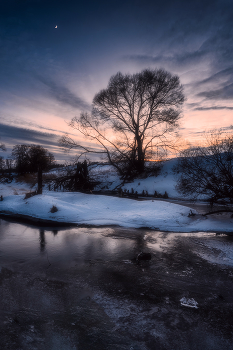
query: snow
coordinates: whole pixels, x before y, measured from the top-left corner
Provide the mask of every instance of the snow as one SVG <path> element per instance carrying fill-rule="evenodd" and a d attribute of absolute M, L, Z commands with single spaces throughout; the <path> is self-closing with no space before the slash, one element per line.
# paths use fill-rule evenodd
<path fill-rule="evenodd" d="M 136 190 L 140 196 L 142 194 L 143 190 L 148 192 L 149 195 L 153 196 L 156 191 L 161 194 L 167 192 L 170 198 L 177 199 L 181 198 L 181 194 L 176 190 L 177 179 L 177 175 L 174 173 L 173 168 L 177 163 L 177 159 L 172 159 L 165 162 L 164 163 L 160 173 L 157 177 L 152 174 L 148 177 L 142 178 L 142 177 L 134 179 L 133 181 L 125 183 L 121 180 L 115 168 L 111 165 L 103 164 L 98 166 L 94 166 L 90 171 L 90 176 L 96 181 L 100 181 L 101 183 L 95 187 L 95 190 L 101 190 L 103 191 L 108 190 L 113 190 L 120 187 L 124 190 L 128 190 L 131 192 L 132 187 L 135 193 Z"/>
<path fill-rule="evenodd" d="M 105 190 L 110 191 L 108 190 L 113 190 L 119 186 L 121 185 L 122 181 L 119 176 L 116 169 L 112 166 L 107 164 L 102 163 L 104 164 L 95 165 L 90 167 L 89 172 L 90 177 L 95 181 L 100 182 L 100 184 L 95 187 L 95 190 L 100 190 L 104 191 Z"/>
<path fill-rule="evenodd" d="M 30 192 L 31 188 L 32 187 L 28 184 L 24 182 L 21 183 L 16 181 L 17 180 L 13 180 L 11 183 L 7 184 L 0 183 L 0 195 L 2 195 L 4 197 L 8 195 L 13 195 L 24 194 Z"/>
<path fill-rule="evenodd" d="M 136 191 L 141 195 L 143 190 L 148 192 L 149 195 L 154 195 L 155 190 L 159 193 L 164 194 L 165 190 L 167 192 L 170 198 L 174 198 L 177 199 L 182 197 L 177 191 L 175 187 L 177 180 L 177 175 L 174 174 L 173 169 L 177 162 L 176 158 L 165 162 L 162 169 L 160 174 L 157 176 L 152 176 L 145 178 L 138 178 L 131 182 L 123 183 L 114 167 L 110 165 L 105 163 L 96 165 L 91 165 L 89 168 L 89 172 L 90 178 L 96 181 L 101 183 L 94 188 L 95 191 L 101 190 L 102 192 L 114 190 L 120 187 L 124 190 L 125 189 L 131 191 L 132 187 Z M 9 184 L 0 184 L 0 193 L 4 196 L 10 194 L 22 194 L 36 189 L 30 186 L 30 184 L 17 182 L 14 180 Z M 56 168 L 58 169 L 53 169 L 43 175 L 60 175 L 64 172 L 65 168 Z"/>
<path fill-rule="evenodd" d="M 200 231 L 209 232 L 233 232 L 233 218 L 219 217 L 204 217 L 192 209 L 195 216 L 188 217 L 191 208 L 166 201 L 155 199 L 143 201 L 133 200 L 128 198 L 112 197 L 109 196 L 66 192 L 51 192 L 46 190 L 46 185 L 44 188 L 43 195 L 38 195 L 25 200 L 25 193 L 35 190 L 30 183 L 20 183 L 15 180 L 8 184 L 4 184 L 0 183 L 0 194 L 5 199 L 0 204 L 0 212 L 11 215 L 29 216 L 35 219 L 48 220 L 56 222 L 92 225 L 116 225 L 135 228 L 145 227 L 157 230 L 179 232 L 196 232 Z M 155 190 L 163 195 L 166 190 L 170 198 L 179 198 L 179 195 L 175 188 L 176 182 L 176 176 L 173 172 L 173 168 L 176 163 L 177 159 L 173 159 L 166 162 L 159 176 L 152 176 L 142 179 L 135 179 L 132 183 L 123 184 L 116 171 L 112 166 L 106 164 L 93 166 L 90 172 L 90 176 L 96 181 L 100 181 L 99 189 L 110 191 L 119 186 L 123 189 L 131 190 L 132 188 L 140 194 L 144 190 L 153 195 Z M 54 205 L 58 208 L 57 212 L 51 214 L 50 210 Z"/>
<path fill-rule="evenodd" d="M 43 220 L 50 220 L 62 223 L 69 223 L 93 225 L 116 225 L 135 228 L 146 227 L 153 229 L 166 231 L 183 232 L 201 231 L 228 232 L 232 232 L 233 223 L 232 219 L 222 221 L 210 218 L 206 219 L 198 214 L 194 211 L 197 215 L 193 217 L 188 217 L 191 208 L 163 201 L 155 200 L 140 201 L 124 198 L 112 197 L 108 196 L 66 192 L 50 192 L 48 191 L 43 194 L 34 196 L 28 199 L 24 199 L 25 195 L 12 195 L 6 196 L 0 204 L 0 211 L 9 214 L 24 215 Z M 49 212 L 53 206 L 57 207 L 58 211 L 54 213 Z"/>
<path fill-rule="evenodd" d="M 142 179 L 136 179 L 133 181 L 124 185 L 122 188 L 123 190 L 125 189 L 131 191 L 132 188 L 140 194 L 141 194 L 143 190 L 148 192 L 148 194 L 153 195 L 155 191 L 161 194 L 167 192 L 170 198 L 180 198 L 181 196 L 177 191 L 175 187 L 177 182 L 177 178 L 173 171 L 173 167 L 175 166 L 177 161 L 176 159 L 171 159 L 173 160 L 166 161 L 164 164 L 160 174 L 157 176 L 152 176 Z"/>
<path fill-rule="evenodd" d="M 198 304 L 193 298 L 189 299 L 184 297 L 180 300 L 182 306 L 190 307 L 191 308 L 196 308 L 197 310 L 198 306 L 197 306 Z"/>

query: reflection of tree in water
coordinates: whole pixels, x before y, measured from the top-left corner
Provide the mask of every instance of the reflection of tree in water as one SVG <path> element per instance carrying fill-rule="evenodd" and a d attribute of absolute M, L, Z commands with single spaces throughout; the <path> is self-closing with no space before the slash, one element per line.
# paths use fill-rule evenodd
<path fill-rule="evenodd" d="M 144 238 L 145 234 L 143 233 L 139 234 L 136 237 L 135 242 L 135 246 L 136 252 L 140 252 L 139 253 L 144 251 L 145 249 L 143 248 L 146 248 L 146 240 Z"/>
<path fill-rule="evenodd" d="M 54 230 L 52 231 L 54 236 L 56 236 L 58 234 L 58 230 Z"/>
<path fill-rule="evenodd" d="M 45 233 L 44 229 L 40 229 L 40 240 L 39 238 L 40 242 L 40 249 L 41 253 L 43 253 L 45 249 L 46 243 L 45 237 Z"/>

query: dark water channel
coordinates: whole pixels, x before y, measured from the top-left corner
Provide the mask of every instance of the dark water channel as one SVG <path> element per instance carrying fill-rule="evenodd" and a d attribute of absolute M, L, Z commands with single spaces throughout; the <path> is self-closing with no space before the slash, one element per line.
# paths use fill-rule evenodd
<path fill-rule="evenodd" d="M 87 227 L 47 228 L 0 220 L 0 349 L 22 350 L 27 349 L 65 349 L 91 349 L 132 349 L 233 349 L 233 236 L 219 235 L 212 233 L 171 233 L 113 227 L 85 228 Z M 134 258 L 142 251 L 151 253 L 153 259 L 137 264 Z M 195 301 L 195 307 L 191 307 L 190 301 Z"/>

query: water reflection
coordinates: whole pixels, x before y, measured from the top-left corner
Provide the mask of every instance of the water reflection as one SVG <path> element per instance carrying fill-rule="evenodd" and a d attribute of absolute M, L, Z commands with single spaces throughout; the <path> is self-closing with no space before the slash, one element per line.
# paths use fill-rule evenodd
<path fill-rule="evenodd" d="M 0 265 L 5 261 L 12 261 L 16 263 L 23 261 L 32 265 L 41 262 L 47 263 L 47 254 L 52 264 L 52 262 L 57 266 L 64 264 L 68 264 L 73 261 L 105 261 L 103 262 L 129 259 L 135 256 L 135 233 L 129 238 L 121 235 L 117 237 L 114 233 L 117 233 L 117 229 L 109 228 L 83 228 L 79 227 L 71 228 L 55 228 L 37 227 L 30 225 L 17 223 L 1 220 L 0 231 L 1 260 Z M 136 243 L 137 251 L 143 249 L 144 244 L 143 237 L 139 237 Z M 125 230 L 126 235 L 131 236 L 130 230 Z"/>
<path fill-rule="evenodd" d="M 136 237 L 135 242 L 135 246 L 136 252 L 137 250 L 140 254 L 140 252 L 144 252 L 146 248 L 147 243 L 146 240 L 146 235 L 143 233 L 142 233 Z"/>
<path fill-rule="evenodd" d="M 38 227 L 30 225 L 9 222 L 1 219 L 0 232 L 0 247 L 1 251 L 0 262 L 0 266 L 6 261 L 10 261 L 16 263 L 23 261 L 31 266 L 39 264 L 47 264 L 47 256 L 49 256 L 49 261 L 55 266 L 59 267 L 79 262 L 92 262 L 101 261 L 105 263 L 117 261 L 128 261 L 136 257 L 141 251 L 153 253 L 169 249 L 176 244 L 177 239 L 181 236 L 186 239 L 196 238 L 201 239 L 202 244 L 209 241 L 226 240 L 226 238 L 217 236 L 213 233 L 206 233 L 202 232 L 196 233 L 168 233 L 157 231 L 151 231 L 144 229 L 135 229 L 104 227 L 97 227 L 87 228 L 83 227 L 55 228 Z"/>
<path fill-rule="evenodd" d="M 40 229 L 39 231 L 40 239 L 39 237 L 40 245 L 40 249 L 41 253 L 43 253 L 45 249 L 46 244 L 45 235 L 45 231 L 44 229 Z"/>

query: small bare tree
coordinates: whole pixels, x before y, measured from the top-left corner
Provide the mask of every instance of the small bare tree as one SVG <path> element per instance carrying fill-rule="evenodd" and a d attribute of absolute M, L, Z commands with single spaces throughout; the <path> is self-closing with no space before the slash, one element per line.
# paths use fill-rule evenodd
<path fill-rule="evenodd" d="M 3 157 L 1 155 L 0 158 L 0 172 L 2 176 L 4 171 L 5 165 L 5 161 Z"/>
<path fill-rule="evenodd" d="M 90 192 L 98 182 L 94 182 L 90 179 L 89 174 L 88 165 L 86 161 L 86 159 L 83 163 L 79 162 L 71 166 L 67 166 L 60 171 L 60 175 L 57 176 L 52 179 L 50 179 L 46 182 L 49 184 L 49 189 L 56 190 L 54 191 L 61 189 L 68 191 L 77 191 Z"/>
<path fill-rule="evenodd" d="M 207 138 L 207 144 L 203 147 L 190 148 L 182 152 L 175 171 L 179 173 L 180 177 L 178 181 L 177 188 L 182 194 L 191 196 L 195 199 L 205 196 L 212 205 L 220 200 L 226 203 L 233 203 L 233 136 L 227 136 L 223 137 L 222 133 L 215 133 Z"/>
<path fill-rule="evenodd" d="M 63 136 L 61 140 L 62 145 L 70 148 L 75 148 L 79 151 L 79 155 L 83 155 L 89 153 L 98 153 L 104 155 L 111 164 L 116 167 L 121 175 L 143 172 L 145 161 L 154 158 L 158 159 L 158 154 L 172 146 L 170 136 L 174 133 L 181 111 L 181 107 L 184 101 L 183 87 L 180 83 L 178 76 L 170 74 L 162 69 L 154 70 L 147 69 L 134 75 L 118 73 L 111 77 L 107 88 L 102 90 L 96 94 L 93 100 L 92 114 L 82 113 L 80 118 L 74 117 L 69 125 L 75 129 L 93 143 L 93 147 L 85 146 L 83 143 L 77 142 L 67 135 Z"/>
<path fill-rule="evenodd" d="M 3 174 L 5 166 L 5 161 L 3 157 L 1 155 L 0 158 L 0 170 L 2 177 L 3 175 Z M 5 151 L 6 151 L 5 145 L 2 143 L 0 143 L 0 150 Z"/>
<path fill-rule="evenodd" d="M 0 143 L 0 150 L 6 151 L 5 145 L 2 143 Z"/>

